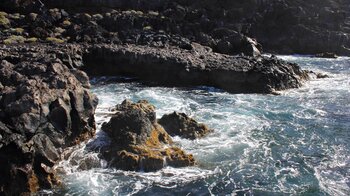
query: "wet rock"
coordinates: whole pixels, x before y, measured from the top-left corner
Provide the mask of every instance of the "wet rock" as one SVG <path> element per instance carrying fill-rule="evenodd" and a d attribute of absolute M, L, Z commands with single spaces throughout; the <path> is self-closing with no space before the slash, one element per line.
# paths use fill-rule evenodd
<path fill-rule="evenodd" d="M 315 55 L 315 57 L 322 58 L 331 58 L 335 59 L 339 57 L 334 53 L 327 52 L 325 53 L 320 53 Z"/>
<path fill-rule="evenodd" d="M 58 180 L 55 173 L 52 169 L 53 165 L 60 159 L 60 150 L 91 138 L 95 134 L 94 113 L 97 102 L 96 97 L 88 92 L 88 84 L 84 75 L 78 72 L 74 74 L 65 66 L 52 59 L 36 59 L 31 57 L 27 57 L 13 64 L 3 59 L 0 65 L 0 80 L 3 87 L 2 94 L 0 97 L 0 109 L 1 113 L 0 117 L 0 162 L 1 166 L 0 171 L 0 194 L 11 195 L 30 194 L 42 189 L 49 189 L 59 184 Z M 32 59 L 29 62 L 27 58 Z"/>
<path fill-rule="evenodd" d="M 322 73 L 316 73 L 316 78 L 319 79 L 329 78 L 329 75 Z"/>
<path fill-rule="evenodd" d="M 126 100 L 121 104 L 117 105 L 115 109 L 115 113 L 109 122 L 102 125 L 102 130 L 106 132 L 111 138 L 112 141 L 108 151 L 104 152 L 103 155 L 109 162 L 110 166 L 125 170 L 147 171 L 153 171 L 158 170 L 167 165 L 177 167 L 191 166 L 195 164 L 194 158 L 191 154 L 187 154 L 182 150 L 174 145 L 171 138 L 161 125 L 156 122 L 156 118 L 155 107 L 146 101 L 140 101 L 136 103 L 132 103 L 131 101 Z"/>
<path fill-rule="evenodd" d="M 174 136 L 179 136 L 188 139 L 192 139 L 192 140 L 200 138 L 205 136 L 214 130 L 210 129 L 204 124 L 199 123 L 195 120 L 185 115 L 187 114 L 174 112 L 174 113 L 164 115 L 161 119 L 158 120 L 158 123 L 163 126 L 169 135 Z"/>
<path fill-rule="evenodd" d="M 308 79 L 307 72 L 303 71 L 297 64 L 290 63 L 280 60 L 275 57 L 261 57 L 233 56 L 225 55 L 213 52 L 209 49 L 199 44 L 191 43 L 191 49 L 185 50 L 170 46 L 162 48 L 145 46 L 130 45 L 126 46 L 114 45 L 102 45 L 91 47 L 88 53 L 84 55 L 86 62 L 84 69 L 88 73 L 94 75 L 120 75 L 137 77 L 145 81 L 155 82 L 161 85 L 172 86 L 188 86 L 205 85 L 220 88 L 232 93 L 270 93 L 276 90 L 281 90 L 299 87 L 303 81 Z M 102 65 L 105 69 L 100 69 Z"/>

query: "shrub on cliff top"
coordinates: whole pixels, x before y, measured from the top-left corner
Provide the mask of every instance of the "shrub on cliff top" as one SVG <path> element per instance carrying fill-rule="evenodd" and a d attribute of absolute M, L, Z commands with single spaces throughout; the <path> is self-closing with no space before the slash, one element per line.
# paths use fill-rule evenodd
<path fill-rule="evenodd" d="M 66 42 L 64 40 L 52 37 L 47 37 L 46 40 L 48 42 L 59 44 Z"/>
<path fill-rule="evenodd" d="M 4 12 L 0 12 L 0 26 L 8 27 L 8 26 L 10 23 L 9 19 L 7 18 L 8 14 Z"/>
<path fill-rule="evenodd" d="M 9 37 L 2 42 L 5 44 L 14 44 L 19 43 L 23 43 L 27 40 L 22 36 L 13 35 Z"/>

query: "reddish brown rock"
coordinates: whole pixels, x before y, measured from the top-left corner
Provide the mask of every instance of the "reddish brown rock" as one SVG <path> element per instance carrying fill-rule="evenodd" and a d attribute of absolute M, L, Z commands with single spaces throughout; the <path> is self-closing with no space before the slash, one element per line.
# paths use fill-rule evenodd
<path fill-rule="evenodd" d="M 116 106 L 116 112 L 108 123 L 103 124 L 102 129 L 104 131 L 111 137 L 112 143 L 108 151 L 103 153 L 105 158 L 109 161 L 110 165 L 119 169 L 128 170 L 154 171 L 162 168 L 166 165 L 177 167 L 191 166 L 195 164 L 193 156 L 184 152 L 184 151 L 174 145 L 171 138 L 161 125 L 156 122 L 155 108 L 146 101 L 141 101 L 134 103 L 126 100 L 121 104 Z"/>

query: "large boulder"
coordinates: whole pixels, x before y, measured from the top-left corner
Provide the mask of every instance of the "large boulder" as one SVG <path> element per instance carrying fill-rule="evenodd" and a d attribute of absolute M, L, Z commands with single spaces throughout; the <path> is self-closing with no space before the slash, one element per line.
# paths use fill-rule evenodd
<path fill-rule="evenodd" d="M 126 100 L 115 107 L 115 113 L 111 118 L 109 122 L 102 125 L 102 130 L 106 132 L 110 137 L 112 142 L 107 151 L 102 154 L 109 162 L 110 166 L 120 169 L 126 170 L 147 171 L 145 172 L 158 170 L 166 166 L 180 167 L 191 166 L 195 164 L 194 158 L 191 154 L 187 154 L 182 150 L 174 145 L 171 138 L 161 125 L 157 123 L 156 118 L 155 107 L 146 101 L 140 101 L 136 103 L 132 103 L 131 101 Z"/>
<path fill-rule="evenodd" d="M 59 160 L 62 149 L 76 144 L 91 138 L 95 133 L 95 126 L 94 113 L 97 102 L 97 98 L 89 92 L 71 71 L 58 60 L 49 59 L 37 61 L 24 61 L 16 62 L 13 58 L 13 64 L 3 59 L 0 65 L 0 86 L 1 90 L 0 103 L 0 194 L 11 195 L 29 194 L 37 191 L 40 189 L 49 189 L 60 183 L 51 167 Z M 75 73 L 81 77 L 88 77 L 79 71 L 75 70 Z"/>
<path fill-rule="evenodd" d="M 184 113 L 172 112 L 174 113 L 163 115 L 163 117 L 157 121 L 159 122 L 158 123 L 163 126 L 166 131 L 172 136 L 178 136 L 189 139 L 195 139 L 203 137 L 213 131 L 213 130 L 208 128 L 205 124 L 199 123 L 195 120 L 196 119 L 191 118 Z"/>

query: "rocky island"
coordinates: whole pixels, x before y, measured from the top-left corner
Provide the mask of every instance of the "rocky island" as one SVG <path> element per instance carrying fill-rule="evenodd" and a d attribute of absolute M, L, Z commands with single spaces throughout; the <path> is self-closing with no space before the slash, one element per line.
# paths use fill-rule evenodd
<path fill-rule="evenodd" d="M 349 5 L 344 1 L 322 1 L 327 6 L 317 15 L 313 14 L 319 1 L 310 0 L 306 5 L 300 1 L 268 0 L 234 1 L 218 1 L 102 0 L 69 1 L 64 0 L 1 0 L 0 9 L 0 194 L 8 195 L 31 194 L 43 189 L 51 189 L 61 183 L 52 167 L 61 159 L 60 155 L 66 148 L 89 140 L 94 137 L 96 129 L 94 114 L 98 101 L 95 95 L 90 92 L 89 76 L 121 76 L 134 77 L 143 82 L 172 87 L 205 86 L 215 87 L 231 93 L 269 93 L 299 87 L 310 78 L 311 71 L 302 70 L 297 64 L 284 61 L 272 55 L 263 55 L 263 50 L 270 53 L 289 54 L 297 53 L 308 54 L 325 54 L 350 55 L 350 40 Z M 184 114 L 174 113 L 157 120 L 154 107 L 146 101 L 134 103 L 127 100 L 116 106 L 112 119 L 101 127 L 113 141 L 109 149 L 101 154 L 113 167 L 126 170 L 153 171 L 161 169 L 166 164 L 173 167 L 192 166 L 196 164 L 194 157 L 175 145 L 171 137 L 177 135 L 190 139 L 201 138 L 213 131 L 203 124 L 199 124 Z"/>

